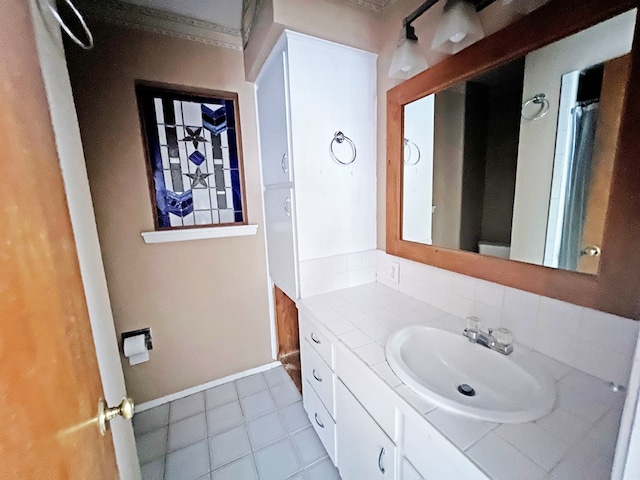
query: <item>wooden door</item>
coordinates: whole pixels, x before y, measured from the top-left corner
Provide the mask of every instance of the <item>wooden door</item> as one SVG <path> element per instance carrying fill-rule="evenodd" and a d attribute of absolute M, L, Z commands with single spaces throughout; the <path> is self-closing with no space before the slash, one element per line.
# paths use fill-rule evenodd
<path fill-rule="evenodd" d="M 3 420 L 0 432 L 0 479 L 114 479 L 118 477 L 111 434 L 101 437 L 96 424 L 97 405 L 102 390 L 56 148 L 35 43 L 28 2 L 17 0 L 3 1 L 0 19 L 0 142 L 2 146 L 0 188 L 0 407 Z"/>
<path fill-rule="evenodd" d="M 603 247 L 602 242 L 604 237 L 605 221 L 612 182 L 618 136 L 630 66 L 630 54 L 605 62 L 599 106 L 598 123 L 597 123 L 586 212 L 582 238 L 581 249 L 590 246 Z M 599 265 L 600 257 L 582 255 L 578 261 L 578 271 L 584 273 L 597 274 Z"/>

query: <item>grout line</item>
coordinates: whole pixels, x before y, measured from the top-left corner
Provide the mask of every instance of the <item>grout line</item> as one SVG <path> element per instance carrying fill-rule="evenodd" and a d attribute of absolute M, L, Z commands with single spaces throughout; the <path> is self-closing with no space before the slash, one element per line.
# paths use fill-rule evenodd
<path fill-rule="evenodd" d="M 275 368 L 282 364 L 278 360 L 270 363 L 266 364 L 234 374 L 196 386 L 143 403 L 135 406 L 135 413 L 139 413 L 164 404 L 189 396 L 232 381 Z"/>

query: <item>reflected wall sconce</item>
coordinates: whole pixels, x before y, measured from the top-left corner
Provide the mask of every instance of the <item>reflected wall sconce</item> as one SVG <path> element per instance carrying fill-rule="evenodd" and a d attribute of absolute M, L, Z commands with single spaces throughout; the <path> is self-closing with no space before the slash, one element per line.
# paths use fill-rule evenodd
<path fill-rule="evenodd" d="M 445 53 L 454 54 L 485 36 L 477 13 L 496 0 L 447 0 L 444 7 L 444 14 L 436 33 L 432 48 Z M 418 44 L 418 38 L 412 23 L 439 1 L 437 0 L 427 0 L 403 20 L 403 31 L 393 56 L 388 74 L 390 78 L 407 79 L 424 70 L 428 67 L 426 59 L 420 50 Z M 506 1 L 524 1 L 522 0 L 502 0 Z"/>

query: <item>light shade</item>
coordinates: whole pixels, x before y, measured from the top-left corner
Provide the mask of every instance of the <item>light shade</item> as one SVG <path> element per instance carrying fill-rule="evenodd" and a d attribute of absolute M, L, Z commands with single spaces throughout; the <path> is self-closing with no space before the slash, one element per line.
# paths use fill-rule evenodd
<path fill-rule="evenodd" d="M 389 78 L 407 79 L 424 70 L 428 67 L 427 62 L 425 58 L 420 51 L 418 47 L 418 42 L 415 40 L 408 39 L 403 35 L 399 42 L 392 59 L 389 71 Z"/>
<path fill-rule="evenodd" d="M 484 37 L 484 32 L 477 13 L 472 5 L 464 0 L 448 0 L 444 8 L 444 13 L 437 30 L 432 45 L 432 49 L 453 55 Z"/>

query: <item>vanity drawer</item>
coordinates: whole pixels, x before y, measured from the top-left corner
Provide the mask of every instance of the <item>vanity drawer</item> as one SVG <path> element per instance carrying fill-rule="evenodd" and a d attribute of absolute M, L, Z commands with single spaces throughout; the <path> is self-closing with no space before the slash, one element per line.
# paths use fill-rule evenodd
<path fill-rule="evenodd" d="M 315 351 L 317 351 L 320 356 L 324 360 L 326 364 L 333 368 L 332 353 L 332 346 L 330 340 L 310 321 L 301 315 L 300 320 L 300 336 L 308 341 Z"/>
<path fill-rule="evenodd" d="M 318 435 L 334 465 L 336 465 L 336 459 L 335 438 L 336 426 L 333 419 L 314 390 L 309 383 L 303 380 L 303 405 L 306 412 L 313 427 Z"/>
<path fill-rule="evenodd" d="M 312 387 L 330 414 L 334 417 L 334 373 L 307 341 L 303 341 L 301 345 L 301 357 L 302 377 L 303 381 L 307 381 Z"/>

